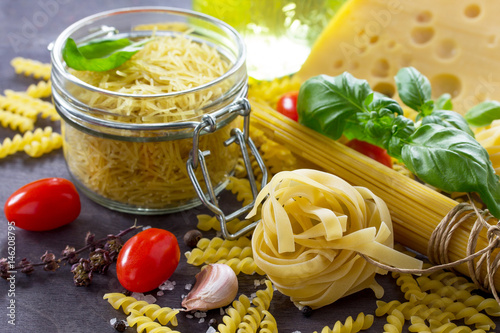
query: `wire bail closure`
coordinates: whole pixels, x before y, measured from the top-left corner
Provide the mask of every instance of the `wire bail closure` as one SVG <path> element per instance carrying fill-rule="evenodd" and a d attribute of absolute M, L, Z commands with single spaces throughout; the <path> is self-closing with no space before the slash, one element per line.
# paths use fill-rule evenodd
<path fill-rule="evenodd" d="M 253 208 L 258 192 L 257 186 L 252 167 L 249 152 L 253 155 L 262 173 L 262 178 L 261 189 L 266 185 L 268 176 L 266 167 L 255 145 L 249 135 L 251 107 L 249 101 L 243 97 L 230 105 L 214 113 L 204 115 L 201 122 L 194 128 L 193 145 L 187 164 L 187 171 L 190 179 L 199 198 L 206 207 L 215 214 L 220 223 L 222 235 L 225 239 L 232 240 L 236 239 L 254 229 L 258 221 L 252 223 L 234 233 L 229 232 L 227 226 L 228 222 L 248 212 Z M 232 144 L 236 144 L 239 146 L 247 173 L 253 197 L 252 202 L 228 215 L 225 214 L 219 206 L 206 164 L 205 157 L 209 155 L 210 151 L 201 151 L 199 148 L 199 138 L 202 131 L 210 133 L 217 130 L 217 118 L 229 113 L 235 113 L 244 117 L 243 122 L 243 131 L 238 128 L 231 129 L 231 136 L 223 143 L 226 147 Z M 202 175 L 207 189 L 207 193 L 204 192 L 195 174 L 195 170 L 201 166 Z"/>

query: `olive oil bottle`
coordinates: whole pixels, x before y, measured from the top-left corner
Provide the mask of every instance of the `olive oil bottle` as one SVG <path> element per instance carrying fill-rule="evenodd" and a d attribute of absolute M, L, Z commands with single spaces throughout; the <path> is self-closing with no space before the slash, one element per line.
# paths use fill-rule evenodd
<path fill-rule="evenodd" d="M 247 47 L 247 68 L 250 76 L 262 80 L 267 80 L 295 73 L 306 59 L 314 42 L 333 15 L 346 0 L 193 0 L 193 9 L 220 19 L 232 26 L 243 36 Z"/>

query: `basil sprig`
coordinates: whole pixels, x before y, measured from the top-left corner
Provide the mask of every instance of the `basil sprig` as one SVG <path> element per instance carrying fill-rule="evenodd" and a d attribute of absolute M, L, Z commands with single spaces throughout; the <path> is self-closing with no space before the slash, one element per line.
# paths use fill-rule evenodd
<path fill-rule="evenodd" d="M 465 118 L 471 126 L 481 127 L 489 125 L 493 120 L 500 119 L 500 102 L 496 101 L 486 101 L 479 104 L 468 110 L 466 114 L 465 113 Z"/>
<path fill-rule="evenodd" d="M 429 80 L 415 69 L 410 67 L 401 69 L 396 76 L 396 84 L 400 98 L 409 107 L 418 112 L 418 124 L 403 116 L 402 108 L 395 100 L 372 91 L 367 81 L 354 78 L 350 73 L 344 73 L 336 77 L 321 75 L 308 80 L 301 86 L 297 106 L 299 117 L 299 122 L 333 139 L 337 139 L 344 135 L 350 139 L 356 138 L 376 145 L 386 149 L 390 155 L 400 160 L 421 180 L 446 192 L 477 192 L 494 216 L 500 217 L 500 181 L 494 170 L 486 150 L 475 140 L 474 135 L 464 117 L 452 110 L 451 96 L 445 93 L 435 101 L 431 99 L 431 86 Z"/>
<path fill-rule="evenodd" d="M 72 38 L 68 38 L 62 52 L 62 56 L 68 67 L 81 71 L 94 71 L 98 72 L 113 69 L 118 67 L 128 60 L 143 47 L 150 39 L 137 42 L 133 42 L 127 38 L 110 38 L 95 40 L 78 46 Z"/>

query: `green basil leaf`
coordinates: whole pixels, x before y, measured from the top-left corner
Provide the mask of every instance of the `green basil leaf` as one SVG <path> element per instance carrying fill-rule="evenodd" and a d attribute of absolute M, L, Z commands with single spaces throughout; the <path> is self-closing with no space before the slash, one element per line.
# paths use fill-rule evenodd
<path fill-rule="evenodd" d="M 409 107 L 420 112 L 424 111 L 427 112 L 430 106 L 429 104 L 431 100 L 431 86 L 429 80 L 417 70 L 413 66 L 400 69 L 395 77 L 398 93 L 402 101 Z"/>
<path fill-rule="evenodd" d="M 365 99 L 364 103 L 368 111 L 375 111 L 379 112 L 382 110 L 388 110 L 392 114 L 403 115 L 403 110 L 397 101 L 377 92 L 374 92 Z"/>
<path fill-rule="evenodd" d="M 445 127 L 435 124 L 421 125 L 410 138 L 412 140 L 404 146 L 401 152 L 402 159 L 408 169 L 425 182 L 448 192 L 477 192 L 495 217 L 500 217 L 499 199 L 500 186 L 487 152 L 474 138 L 462 131 L 454 128 Z"/>
<path fill-rule="evenodd" d="M 68 39 L 62 51 L 62 55 L 68 67 L 82 71 L 104 71 L 116 68 L 118 67 L 128 60 L 143 47 L 148 40 L 129 44 L 127 47 L 115 48 L 110 52 L 110 43 L 96 43 L 96 48 L 99 45 L 106 45 L 107 50 L 97 51 L 87 44 L 88 48 L 84 48 L 84 52 L 91 55 L 103 54 L 107 53 L 107 56 L 98 58 L 88 58 L 80 51 L 73 39 L 69 38 Z M 124 43 L 119 40 L 117 40 L 119 44 Z"/>
<path fill-rule="evenodd" d="M 496 101 L 485 101 L 475 106 L 466 112 L 465 117 L 468 123 L 472 126 L 481 127 L 489 125 L 493 120 L 500 119 L 500 102 Z"/>
<path fill-rule="evenodd" d="M 443 94 L 435 101 L 434 107 L 434 110 L 453 110 L 453 106 L 451 98 L 451 95 L 447 93 Z"/>
<path fill-rule="evenodd" d="M 333 77 L 322 75 L 311 78 L 302 84 L 299 93 L 297 108 L 300 123 L 319 132 L 333 139 L 337 139 L 342 136 L 348 120 L 355 117 L 358 112 L 365 112 L 363 102 L 372 91 L 366 80 L 361 80 L 354 78 L 350 73 L 344 73 L 338 76 Z"/>
<path fill-rule="evenodd" d="M 78 46 L 78 49 L 83 56 L 89 59 L 106 57 L 112 53 L 132 44 L 132 42 L 127 38 L 122 38 L 118 39 L 114 38 L 107 38 L 105 39 L 94 40 L 82 45 Z"/>
<path fill-rule="evenodd" d="M 392 133 L 390 138 L 385 148 L 390 156 L 395 157 L 393 158 L 401 159 L 401 151 L 403 147 L 406 143 L 410 141 L 410 137 L 416 130 L 414 122 L 410 119 L 406 118 L 403 116 L 397 116 L 394 120 L 392 125 Z"/>
<path fill-rule="evenodd" d="M 440 125 L 444 127 L 452 127 L 461 130 L 470 135 L 474 138 L 474 132 L 470 129 L 469 125 L 463 116 L 458 113 L 453 111 L 443 110 L 437 110 L 422 119 L 422 125 L 432 123 Z"/>

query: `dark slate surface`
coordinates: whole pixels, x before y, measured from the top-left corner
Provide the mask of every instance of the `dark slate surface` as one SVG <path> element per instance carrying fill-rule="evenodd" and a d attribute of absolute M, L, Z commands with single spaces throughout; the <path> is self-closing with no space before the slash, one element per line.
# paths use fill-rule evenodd
<path fill-rule="evenodd" d="M 14 285 L 0 280 L 0 332 L 115 332 L 108 322 L 113 318 L 126 318 L 122 313 L 113 309 L 102 297 L 105 292 L 121 291 L 113 265 L 107 274 L 95 276 L 93 284 L 88 287 L 74 287 L 68 265 L 60 268 L 58 272 L 45 272 L 40 269 L 30 276 L 16 273 Z M 46 47 L 65 27 L 79 19 L 94 13 L 119 7 L 143 5 L 162 5 L 182 7 L 189 7 L 191 2 L 179 0 L 150 1 L 128 0 L 117 1 L 105 0 L 0 0 L 0 89 L 24 90 L 36 80 L 15 74 L 9 63 L 13 57 L 20 56 L 49 62 L 49 54 Z M 182 237 L 186 231 L 195 227 L 197 213 L 206 212 L 202 207 L 180 213 L 160 216 L 138 216 L 111 211 L 94 203 L 82 195 L 82 213 L 74 223 L 50 232 L 31 232 L 15 229 L 15 253 L 17 260 L 26 257 L 35 261 L 47 250 L 59 254 L 68 243 L 78 248 L 83 246 L 85 234 L 91 230 L 98 238 L 125 229 L 133 224 L 136 218 L 139 224 L 169 229 L 180 239 L 182 253 L 188 250 L 182 242 Z M 280 332 L 307 332 L 320 331 L 326 325 L 332 327 L 336 320 L 345 320 L 349 315 L 356 316 L 360 311 L 373 314 L 376 308 L 375 299 L 371 291 L 364 291 L 316 311 L 308 318 L 303 317 L 286 296 L 276 293 L 270 309 L 277 319 Z M 0 257 L 7 256 L 7 224 L 3 212 L 3 205 L 11 193 L 28 182 L 47 177 L 59 177 L 70 178 L 60 149 L 38 159 L 33 159 L 21 152 L 0 161 Z M 180 265 L 171 279 L 177 282 L 176 288 L 157 300 L 161 306 L 179 307 L 182 294 L 188 293 L 184 286 L 188 283 L 192 283 L 199 268 L 187 264 L 183 255 Z M 207 322 L 200 324 L 197 319 L 189 319 L 180 313 L 178 330 L 182 332 L 205 332 L 208 327 Z M 403 297 L 391 277 L 378 278 L 386 289 L 386 300 Z M 253 282 L 257 277 L 240 275 L 240 292 L 249 295 L 256 291 Z M 15 326 L 8 323 L 10 311 L 7 307 L 12 301 L 15 305 Z M 386 319 L 378 318 L 370 332 L 381 332 Z M 0 139 L 11 137 L 18 132 L 0 127 Z M 50 124 L 58 131 L 59 126 L 48 121 L 39 121 L 37 125 L 41 127 Z M 222 319 L 218 310 L 207 313 L 209 318 Z M 136 331 L 129 328 L 127 332 Z"/>

